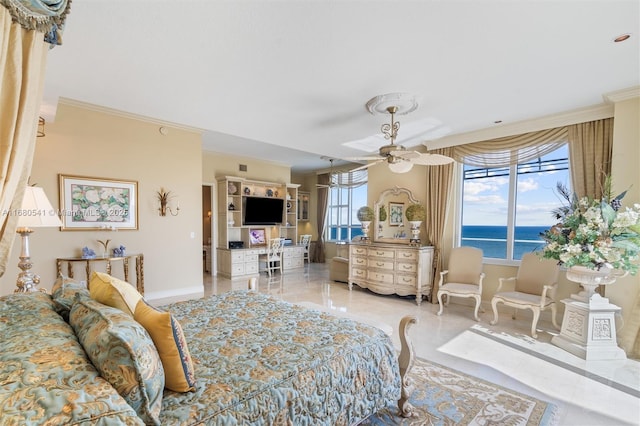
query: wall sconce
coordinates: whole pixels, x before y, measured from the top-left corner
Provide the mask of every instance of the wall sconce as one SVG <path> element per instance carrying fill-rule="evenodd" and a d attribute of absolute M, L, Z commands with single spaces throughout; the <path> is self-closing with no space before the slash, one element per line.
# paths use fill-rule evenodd
<path fill-rule="evenodd" d="M 175 213 L 168 204 L 170 199 L 174 196 L 168 191 L 162 188 L 157 192 L 157 196 L 160 206 L 158 209 L 160 216 L 166 216 L 167 211 L 173 216 L 178 216 L 180 209 L 179 205 L 176 206 Z"/>
<path fill-rule="evenodd" d="M 38 121 L 37 133 L 37 137 L 44 137 L 45 135 L 45 118 L 41 116 L 39 116 Z"/>

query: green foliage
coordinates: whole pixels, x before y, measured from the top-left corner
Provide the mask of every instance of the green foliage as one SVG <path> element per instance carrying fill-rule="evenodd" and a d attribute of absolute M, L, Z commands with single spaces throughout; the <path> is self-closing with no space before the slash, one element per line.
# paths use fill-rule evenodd
<path fill-rule="evenodd" d="M 410 221 L 425 221 L 426 215 L 425 208 L 420 204 L 412 204 L 406 209 L 405 214 L 406 218 Z"/>
<path fill-rule="evenodd" d="M 387 217 L 388 217 L 386 209 L 384 205 L 381 205 L 379 209 L 379 221 L 382 222 L 386 221 Z"/>
<path fill-rule="evenodd" d="M 374 211 L 371 207 L 367 206 L 363 206 L 357 210 L 357 217 L 360 222 L 367 221 L 372 221 L 374 217 Z"/>

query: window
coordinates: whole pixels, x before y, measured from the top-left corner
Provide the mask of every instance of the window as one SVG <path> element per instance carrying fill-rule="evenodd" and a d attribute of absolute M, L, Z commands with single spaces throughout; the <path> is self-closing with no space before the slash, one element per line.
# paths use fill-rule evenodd
<path fill-rule="evenodd" d="M 331 181 L 333 185 L 329 190 L 327 227 L 326 241 L 349 241 L 355 237 L 363 234 L 360 223 L 357 218 L 357 212 L 360 207 L 367 205 L 367 180 L 366 170 L 360 171 L 355 174 L 350 172 L 333 174 Z"/>
<path fill-rule="evenodd" d="M 566 144 L 560 148 L 536 160 L 511 166 L 491 168 L 481 168 L 464 165 L 462 182 L 463 191 L 460 246 L 473 246 L 483 250 L 485 258 L 508 260 L 519 260 L 524 253 L 541 249 L 544 243 L 539 234 L 557 222 L 550 211 L 562 205 L 556 191 L 558 181 L 569 187 L 570 181 L 568 158 L 568 148 Z"/>

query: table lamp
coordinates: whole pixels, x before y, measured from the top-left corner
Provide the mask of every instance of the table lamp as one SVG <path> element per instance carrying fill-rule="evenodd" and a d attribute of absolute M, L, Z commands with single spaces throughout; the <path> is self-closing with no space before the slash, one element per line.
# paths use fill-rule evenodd
<path fill-rule="evenodd" d="M 35 227 L 50 227 L 63 226 L 51 204 L 47 198 L 42 188 L 39 187 L 27 186 L 25 190 L 23 199 L 19 213 L 19 217 L 16 231 L 22 238 L 22 247 L 18 265 L 22 272 L 18 275 L 16 292 L 26 292 L 37 291 L 36 287 L 40 281 L 40 277 L 30 271 L 32 264 L 29 251 L 29 236 Z"/>

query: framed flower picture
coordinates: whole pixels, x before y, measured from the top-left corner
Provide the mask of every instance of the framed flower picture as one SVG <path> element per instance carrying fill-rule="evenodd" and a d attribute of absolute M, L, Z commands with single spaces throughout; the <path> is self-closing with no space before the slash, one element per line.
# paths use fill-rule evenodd
<path fill-rule="evenodd" d="M 60 212 L 63 225 L 60 230 L 98 230 L 105 229 L 114 230 L 118 229 L 127 230 L 138 229 L 137 188 L 137 181 L 65 175 L 59 174 L 60 194 Z"/>
<path fill-rule="evenodd" d="M 389 226 L 401 226 L 403 223 L 404 203 L 389 202 Z"/>

